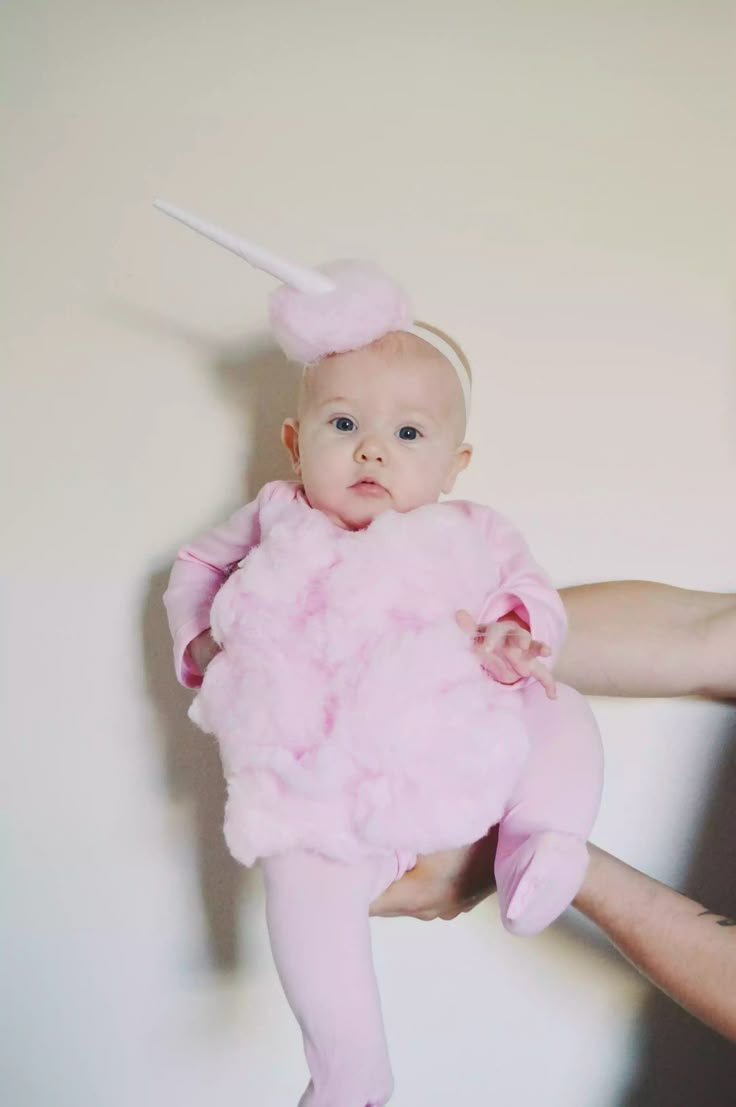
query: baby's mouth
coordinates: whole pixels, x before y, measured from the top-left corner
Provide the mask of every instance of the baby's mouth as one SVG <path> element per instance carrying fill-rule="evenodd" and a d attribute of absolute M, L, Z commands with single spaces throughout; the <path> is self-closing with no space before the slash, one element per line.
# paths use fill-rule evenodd
<path fill-rule="evenodd" d="M 350 486 L 351 490 L 355 491 L 361 494 L 369 496 L 378 496 L 388 494 L 386 488 L 373 478 L 361 478 Z"/>

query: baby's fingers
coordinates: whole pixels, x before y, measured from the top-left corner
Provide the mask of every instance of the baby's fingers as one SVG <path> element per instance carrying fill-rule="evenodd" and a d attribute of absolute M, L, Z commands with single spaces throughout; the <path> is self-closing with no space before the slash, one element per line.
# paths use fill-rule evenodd
<path fill-rule="evenodd" d="M 532 670 L 533 658 L 526 646 L 513 646 L 509 645 L 504 650 L 502 655 L 505 661 L 519 677 L 524 678 L 532 674 Z"/>
<path fill-rule="evenodd" d="M 467 610 L 461 610 L 456 613 L 455 618 L 457 624 L 463 632 L 474 638 L 478 635 L 479 628 L 476 622 Z"/>
<path fill-rule="evenodd" d="M 534 660 L 530 666 L 530 673 L 544 688 L 549 699 L 556 699 L 556 684 L 552 674 L 541 662 Z"/>
<path fill-rule="evenodd" d="M 548 669 L 537 658 L 542 655 L 546 655 L 544 651 L 549 652 L 549 648 L 542 643 L 534 643 L 534 648 L 508 647 L 503 654 L 503 659 L 508 667 L 516 673 L 520 679 L 532 677 L 541 683 L 549 699 L 556 699 L 556 686 L 554 678 Z"/>
<path fill-rule="evenodd" d="M 515 683 L 518 677 L 513 668 L 501 658 L 485 652 L 481 646 L 478 650 L 482 665 L 486 672 L 495 680 L 501 683 Z"/>

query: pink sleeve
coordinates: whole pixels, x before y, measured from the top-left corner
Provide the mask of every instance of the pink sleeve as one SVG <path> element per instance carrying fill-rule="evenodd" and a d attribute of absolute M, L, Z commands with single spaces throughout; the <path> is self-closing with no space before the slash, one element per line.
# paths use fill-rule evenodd
<path fill-rule="evenodd" d="M 200 687 L 202 676 L 187 651 L 191 641 L 210 626 L 210 611 L 213 599 L 238 562 L 260 541 L 260 526 L 259 509 L 263 501 L 265 488 L 255 500 L 235 512 L 225 523 L 208 531 L 178 552 L 163 599 L 173 640 L 175 669 L 180 682 L 190 688 Z"/>
<path fill-rule="evenodd" d="M 495 622 L 513 612 L 528 624 L 533 638 L 548 644 L 552 651 L 550 665 L 554 664 L 566 635 L 567 621 L 562 601 L 547 575 L 533 558 L 523 537 L 501 514 L 490 511 L 485 525 L 494 560 L 500 569 L 500 586 L 488 598 L 477 621 L 481 623 Z"/>

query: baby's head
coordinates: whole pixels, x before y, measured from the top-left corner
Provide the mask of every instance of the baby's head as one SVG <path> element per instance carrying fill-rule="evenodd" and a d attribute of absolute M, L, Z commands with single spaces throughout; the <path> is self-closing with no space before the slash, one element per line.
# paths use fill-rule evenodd
<path fill-rule="evenodd" d="M 310 504 L 346 529 L 362 529 L 386 509 L 402 512 L 437 501 L 441 494 L 450 492 L 460 471 L 468 465 L 473 448 L 464 441 L 466 419 L 464 395 L 456 370 L 440 351 L 413 333 L 394 331 L 357 350 L 327 356 L 303 372 L 297 419 L 286 419 L 281 434 Z M 451 343 L 465 365 L 464 354 Z"/>
<path fill-rule="evenodd" d="M 361 529 L 386 510 L 405 512 L 430 503 L 452 490 L 457 475 L 469 462 L 472 448 L 463 441 L 470 388 L 468 360 L 447 336 L 424 324 L 413 324 L 414 313 L 404 289 L 373 264 L 359 261 L 338 261 L 311 270 L 244 240 L 170 204 L 156 200 L 156 207 L 283 282 L 270 296 L 269 316 L 273 333 L 289 359 L 308 365 L 303 378 L 297 419 L 286 419 L 281 434 L 310 504 L 346 529 Z"/>

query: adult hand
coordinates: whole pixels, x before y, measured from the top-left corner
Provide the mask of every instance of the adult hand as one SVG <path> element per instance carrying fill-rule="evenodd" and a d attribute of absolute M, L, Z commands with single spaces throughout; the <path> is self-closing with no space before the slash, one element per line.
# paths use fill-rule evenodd
<path fill-rule="evenodd" d="M 530 676 L 541 683 L 550 699 L 556 699 L 556 682 L 550 671 L 539 659 L 551 655 L 551 650 L 547 644 L 533 639 L 528 629 L 509 619 L 485 625 L 478 625 L 468 611 L 462 610 L 456 613 L 456 620 L 460 628 L 473 639 L 475 651 L 483 667 L 493 679 L 502 684 L 513 684 L 522 679 Z"/>
<path fill-rule="evenodd" d="M 498 828 L 494 826 L 483 839 L 471 846 L 436 853 L 419 858 L 416 866 L 390 887 L 372 904 L 370 914 L 383 917 L 408 916 L 427 921 L 439 918 L 448 920 L 472 909 L 495 890 L 494 865 L 498 834 Z"/>

